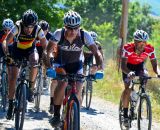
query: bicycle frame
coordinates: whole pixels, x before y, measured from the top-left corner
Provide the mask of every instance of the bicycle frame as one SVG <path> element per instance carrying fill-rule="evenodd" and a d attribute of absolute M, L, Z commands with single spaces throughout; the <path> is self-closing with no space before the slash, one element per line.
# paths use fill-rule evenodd
<path fill-rule="evenodd" d="M 24 119 L 27 106 L 27 94 L 28 80 L 26 78 L 26 74 L 27 60 L 22 60 L 24 61 L 19 61 L 15 62 L 16 66 L 19 67 L 21 66 L 18 80 L 17 81 L 18 84 L 17 85 L 16 91 L 15 106 L 15 111 L 14 109 L 15 115 L 15 126 L 17 130 L 21 129 L 19 130 L 23 129 Z"/>
<path fill-rule="evenodd" d="M 147 80 L 153 78 L 158 78 L 156 77 L 149 77 L 139 76 L 137 77 L 133 80 L 131 82 L 131 87 L 129 87 L 133 90 L 134 90 L 134 86 L 137 84 L 139 85 L 138 92 L 137 91 L 138 97 L 138 98 L 136 102 L 132 101 L 131 97 L 130 100 L 130 105 L 131 103 L 130 110 L 130 116 L 129 114 L 130 120 L 130 125 L 132 121 L 133 120 L 137 119 L 138 110 L 141 102 L 141 97 L 142 99 L 143 95 L 145 95 L 149 97 L 149 96 L 146 92 L 146 86 Z M 133 114 L 136 114 L 136 117 L 134 117 L 135 115 Z M 132 104 L 135 103 L 137 104 Z"/>

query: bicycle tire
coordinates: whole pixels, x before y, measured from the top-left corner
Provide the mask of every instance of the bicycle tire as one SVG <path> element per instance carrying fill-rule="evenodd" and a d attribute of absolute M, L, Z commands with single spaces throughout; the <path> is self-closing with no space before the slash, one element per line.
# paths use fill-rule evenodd
<path fill-rule="evenodd" d="M 80 128 L 79 118 L 78 115 L 79 115 L 78 112 L 78 108 L 77 103 L 73 100 L 72 100 L 69 105 L 68 117 L 68 121 L 67 125 L 68 123 L 67 127 L 68 126 L 67 130 L 79 130 Z"/>
<path fill-rule="evenodd" d="M 42 87 L 43 84 L 43 78 L 40 70 L 40 74 L 39 72 L 36 83 L 36 87 L 35 100 L 35 108 L 37 112 L 40 110 L 40 103 L 42 92 L 43 87 L 42 89 L 43 85 Z"/>
<path fill-rule="evenodd" d="M 138 122 L 138 130 L 141 130 L 141 128 L 143 124 L 142 122 L 141 124 L 142 120 L 141 122 L 142 118 L 142 116 L 143 112 L 142 114 L 143 105 L 145 102 L 146 101 L 147 118 L 149 121 L 148 120 L 148 125 L 144 124 L 144 127 L 149 127 L 144 129 L 149 130 L 151 130 L 152 121 L 152 117 L 151 102 L 149 96 L 146 94 L 142 94 L 142 96 L 140 98 L 140 102 L 138 110 L 138 117 L 137 122 L 138 120 L 137 124 Z"/>
<path fill-rule="evenodd" d="M 83 102 L 85 95 L 85 86 L 83 86 L 81 95 L 82 99 L 82 103 Z"/>
<path fill-rule="evenodd" d="M 92 81 L 87 81 L 86 84 L 86 109 L 89 109 L 91 104 L 92 96 L 92 88 L 93 84 L 92 86 Z"/>
<path fill-rule="evenodd" d="M 16 98 L 15 113 L 15 126 L 16 130 L 22 130 L 23 128 L 24 121 L 25 115 L 27 104 L 26 95 L 26 91 L 27 85 L 25 84 L 22 84 L 18 85 L 18 86 L 16 90 Z"/>
<path fill-rule="evenodd" d="M 1 84 L 2 85 L 1 88 L 2 102 L 2 109 L 5 113 L 7 105 L 7 100 L 8 86 L 8 77 L 6 72 L 2 72 L 2 73 L 1 77 L 2 75 Z"/>

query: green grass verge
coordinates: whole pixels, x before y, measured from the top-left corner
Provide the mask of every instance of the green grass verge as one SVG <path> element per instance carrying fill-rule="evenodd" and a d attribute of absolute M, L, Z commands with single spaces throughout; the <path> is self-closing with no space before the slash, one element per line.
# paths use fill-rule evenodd
<path fill-rule="evenodd" d="M 97 81 L 97 83 L 94 83 L 93 92 L 94 95 L 102 98 L 108 101 L 110 101 L 114 103 L 118 104 L 120 99 L 120 96 L 124 88 L 123 85 L 121 73 L 122 72 L 118 73 L 116 65 L 111 59 L 108 63 L 108 65 L 106 66 L 104 79 L 102 80 Z M 153 119 L 159 122 L 160 122 L 160 80 L 156 80 L 150 80 L 147 85 L 148 86 L 149 94 L 151 98 L 152 109 Z M 149 70 L 150 73 L 153 70 Z M 149 67 L 150 69 L 150 66 Z"/>

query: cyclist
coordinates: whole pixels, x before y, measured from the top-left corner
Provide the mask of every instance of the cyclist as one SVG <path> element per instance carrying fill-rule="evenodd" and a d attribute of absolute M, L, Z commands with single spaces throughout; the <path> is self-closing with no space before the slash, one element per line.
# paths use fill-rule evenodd
<path fill-rule="evenodd" d="M 142 30 L 137 30 L 136 32 L 135 30 L 133 37 L 134 37 L 134 41 L 133 43 L 125 44 L 123 47 L 122 56 L 121 67 L 123 76 L 123 80 L 125 88 L 122 94 L 122 97 L 124 116 L 124 126 L 128 127 L 129 123 L 128 113 L 129 99 L 131 91 L 129 88 L 130 82 L 135 76 L 140 76 L 147 75 L 147 71 L 145 67 L 145 62 L 149 56 L 153 69 L 153 70 L 158 76 L 160 75 L 160 71 L 158 67 L 157 60 L 155 55 L 155 51 L 153 46 L 150 45 L 147 41 L 149 38 L 148 33 Z"/>
<path fill-rule="evenodd" d="M 33 93 L 35 78 L 36 80 L 37 69 L 36 65 L 38 64 L 38 54 L 36 50 L 35 44 L 33 44 L 35 39 L 38 37 L 39 38 L 41 43 L 44 50 L 45 52 L 46 44 L 47 44 L 45 36 L 43 31 L 40 26 L 37 25 L 38 18 L 37 13 L 30 9 L 23 13 L 22 19 L 16 22 L 16 24 L 12 29 L 4 41 L 3 47 L 5 51 L 5 55 L 7 55 L 8 59 L 11 57 L 15 60 L 22 60 L 23 58 L 27 58 L 29 61 L 31 68 L 30 74 L 29 90 L 28 101 L 32 102 L 33 100 Z M 13 107 L 13 98 L 14 100 L 16 82 L 19 70 L 19 69 L 14 63 L 9 66 L 9 68 L 10 72 L 8 76 L 9 76 L 9 96 L 8 94 L 9 101 L 9 105 L 6 118 L 9 119 L 13 118 L 12 117 Z M 7 45 L 12 38 L 16 36 L 16 41 L 13 43 L 11 52 L 8 52 L 8 47 L 7 49 L 6 43 Z"/>
<path fill-rule="evenodd" d="M 0 59 L 2 62 L 3 59 L 1 58 L 5 56 L 3 49 L 2 44 L 4 40 L 8 34 L 10 30 L 11 30 L 14 25 L 14 22 L 9 18 L 5 19 L 4 18 L 2 25 L 2 30 L 0 32 Z M 11 47 L 10 45 L 13 43 L 13 39 L 9 42 L 8 47 L 10 51 Z M 2 63 L 0 66 L 0 69 L 2 69 Z"/>
<path fill-rule="evenodd" d="M 92 64 L 91 71 L 92 74 L 96 73 L 97 67 L 96 69 L 96 64 L 95 57 L 94 57 L 92 52 L 88 49 L 89 48 L 85 46 L 84 49 L 83 53 L 84 51 L 84 74 L 86 70 L 86 66 L 89 64 Z M 103 58 L 104 61 L 104 57 L 102 47 L 100 42 L 98 40 L 97 42 L 97 37 L 98 37 L 97 33 L 94 32 L 94 31 L 90 31 L 92 32 L 89 32 L 94 41 L 97 46 L 97 47 L 101 54 Z"/>
<path fill-rule="evenodd" d="M 5 56 L 2 46 L 2 44 L 4 40 L 8 34 L 11 29 L 13 28 L 14 24 L 14 22 L 9 18 L 5 19 L 4 18 L 2 25 L 3 28 L 0 32 L 0 57 L 1 57 Z M 13 43 L 13 39 L 9 42 L 8 46 L 9 46 Z"/>
<path fill-rule="evenodd" d="M 81 29 L 80 30 L 81 21 L 81 17 L 77 12 L 73 11 L 68 11 L 64 16 L 64 28 L 56 30 L 54 33 L 53 37 L 51 38 L 47 47 L 47 52 L 48 60 L 51 56 L 51 52 L 52 53 L 57 51 L 52 49 L 58 48 L 57 56 L 53 58 L 55 58 L 55 62 L 61 64 L 66 72 L 61 72 L 64 73 L 79 74 L 83 74 L 83 65 L 82 61 L 83 57 L 83 47 L 85 43 L 90 49 L 92 51 L 96 58 L 96 62 L 99 69 L 102 69 L 102 63 L 103 61 L 101 53 L 98 51 L 97 47 L 89 33 L 83 29 L 83 33 Z M 67 87 L 67 82 L 62 81 L 58 81 L 58 84 L 55 90 L 54 101 L 54 115 L 50 120 L 50 124 L 54 127 L 60 124 L 60 111 L 61 105 L 63 101 L 65 90 L 66 85 Z M 80 102 L 81 96 L 81 91 L 83 83 L 79 82 L 77 82 L 77 92 L 78 90 L 77 96 Z M 82 35 L 83 34 L 84 42 L 83 44 L 83 42 Z"/>
<path fill-rule="evenodd" d="M 49 23 L 47 21 L 43 20 L 42 19 L 39 23 L 39 25 L 42 29 L 43 30 L 47 40 L 48 43 L 48 41 L 52 35 L 52 34 L 49 30 Z M 36 47 L 39 55 L 39 59 L 42 59 L 42 55 L 43 51 L 42 44 L 41 44 L 39 39 L 36 39 Z M 47 88 L 48 84 L 47 78 L 46 75 L 46 69 L 45 65 L 43 69 L 44 73 L 43 72 L 44 76 L 43 83 L 44 88 Z"/>
<path fill-rule="evenodd" d="M 39 23 L 39 24 L 44 32 L 44 33 L 46 37 L 48 43 L 49 38 L 50 39 L 52 35 L 52 34 L 49 30 L 49 23 L 47 21 L 43 20 L 42 19 Z M 57 84 L 53 83 L 52 84 L 50 87 L 51 87 L 50 92 L 50 101 L 49 112 L 52 113 L 53 113 L 53 109 L 54 111 L 53 106 L 54 91 L 55 86 L 54 88 L 54 86 Z M 42 57 L 42 54 L 43 50 L 42 45 L 41 45 L 39 40 L 37 38 L 36 43 L 36 47 L 39 55 L 39 59 L 43 58 Z M 44 88 L 48 88 L 48 84 L 49 86 L 48 81 L 46 75 L 46 67 L 44 64 L 44 68 L 43 71 L 44 77 L 43 82 L 44 82 L 43 84 Z"/>

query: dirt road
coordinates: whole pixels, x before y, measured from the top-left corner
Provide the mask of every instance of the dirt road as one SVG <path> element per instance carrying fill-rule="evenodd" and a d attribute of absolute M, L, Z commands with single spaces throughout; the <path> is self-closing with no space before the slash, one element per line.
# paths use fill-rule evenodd
<path fill-rule="evenodd" d="M 118 118 L 118 106 L 111 103 L 98 98 L 94 98 L 92 102 L 91 109 L 89 110 L 87 110 L 84 108 L 81 109 L 81 130 L 120 130 Z M 31 104 L 28 104 L 28 111 L 26 114 L 26 116 L 24 126 L 24 130 L 53 130 L 53 129 L 48 122 L 49 118 L 51 118 L 51 116 L 48 112 L 49 100 L 49 95 L 44 95 L 42 96 L 41 109 L 39 113 L 34 112 L 33 106 L 32 102 Z M 5 119 L 5 113 L 0 112 L 0 130 L 14 130 L 14 122 L 13 120 L 9 121 Z M 153 125 L 152 129 L 155 130 L 160 130 L 160 124 L 153 123 Z M 132 130 L 137 130 L 137 128 L 133 126 Z"/>

